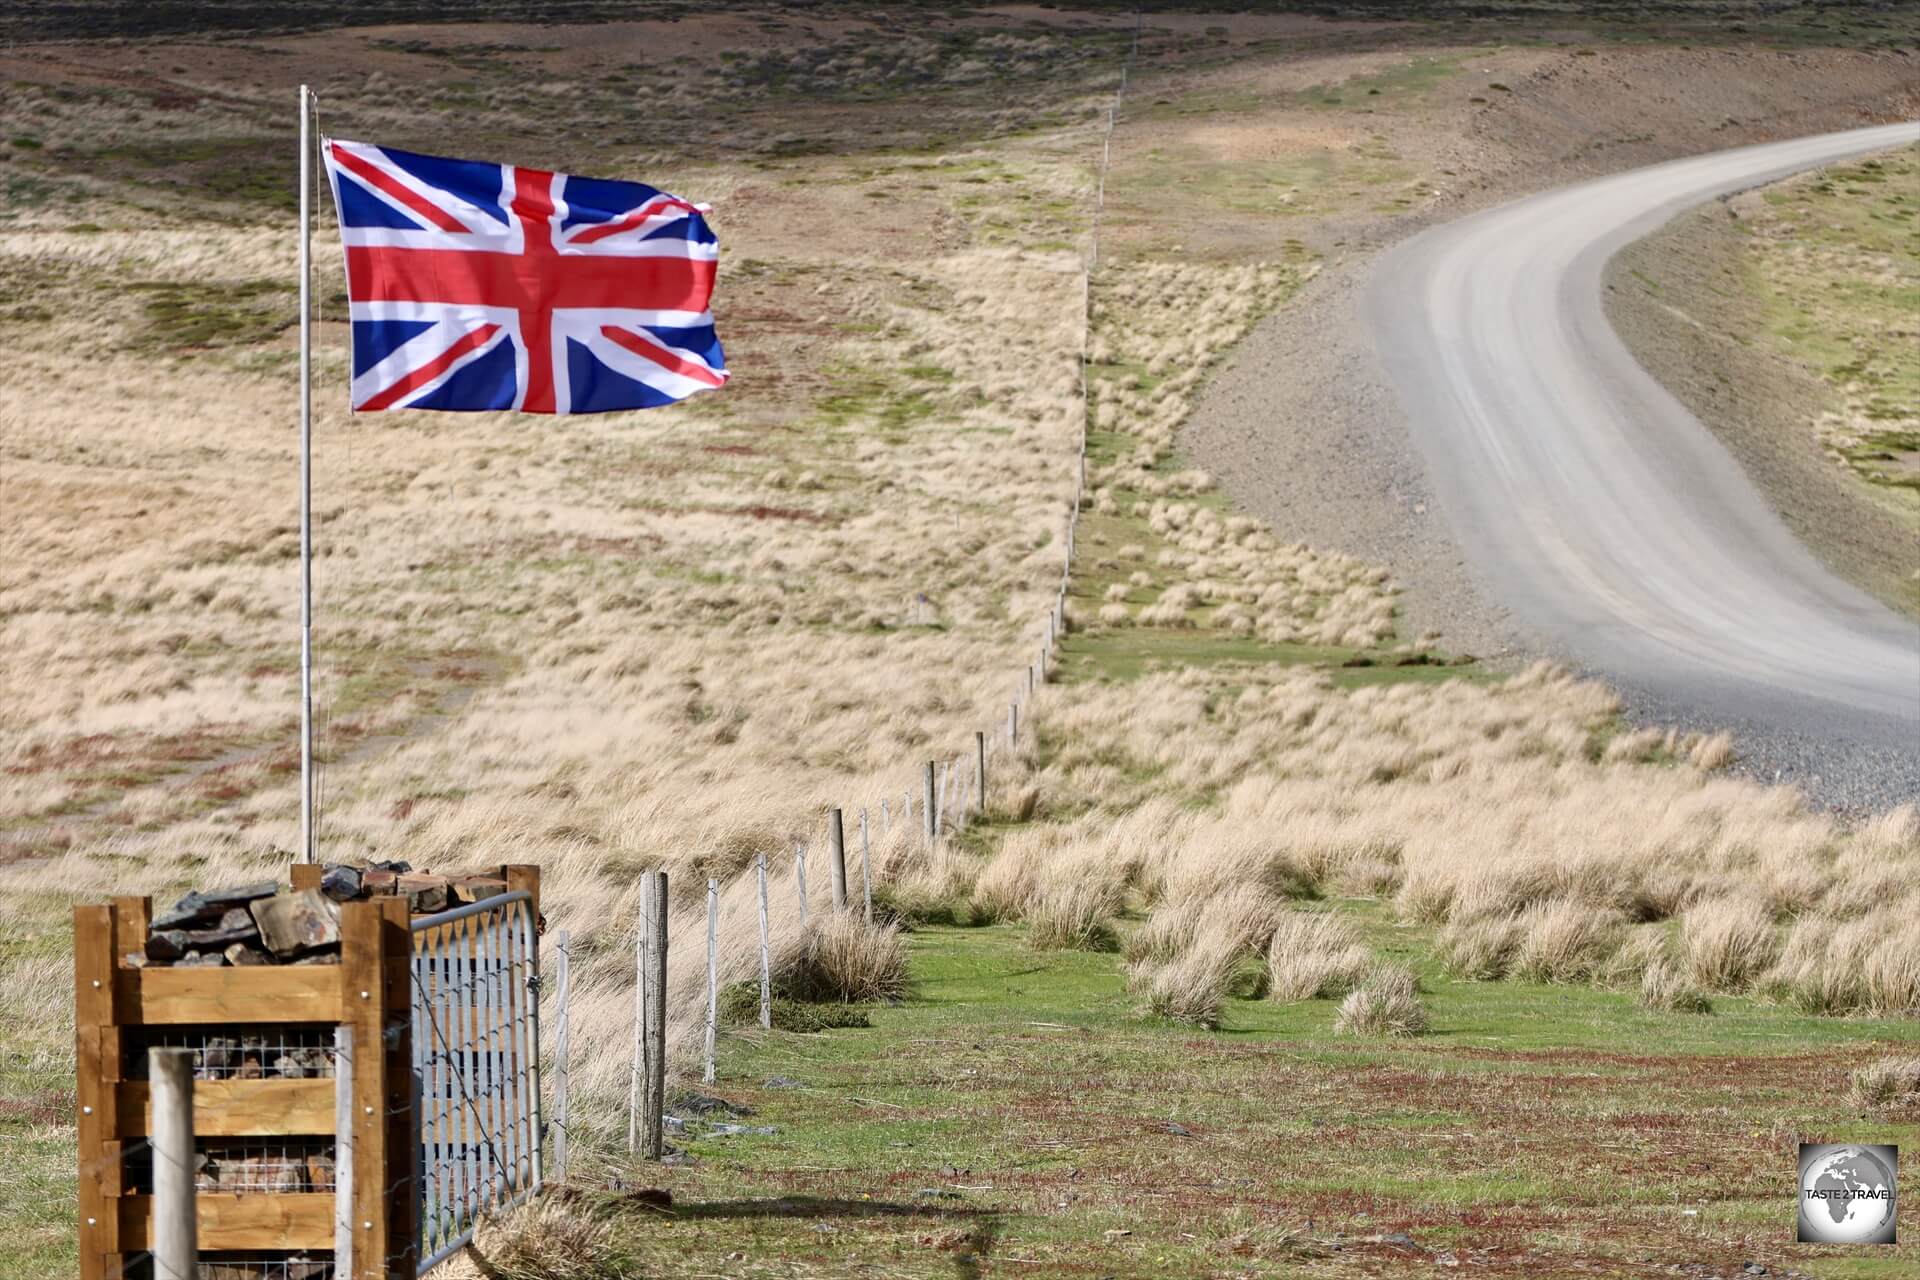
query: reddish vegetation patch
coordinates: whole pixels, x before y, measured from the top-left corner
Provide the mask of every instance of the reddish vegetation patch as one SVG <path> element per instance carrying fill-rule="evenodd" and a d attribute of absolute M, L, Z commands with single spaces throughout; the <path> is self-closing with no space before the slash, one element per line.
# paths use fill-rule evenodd
<path fill-rule="evenodd" d="M 30 775 L 87 768 L 124 754 L 125 746 L 112 734 L 94 734 L 71 739 L 58 744 L 36 744 L 25 751 L 23 763 L 7 766 L 5 772 L 16 775 Z"/>
<path fill-rule="evenodd" d="M 799 522 L 820 525 L 838 524 L 837 518 L 801 509 L 760 505 L 733 508 L 708 508 L 712 513 L 726 515 L 743 515 L 756 520 L 778 520 Z"/>
<path fill-rule="evenodd" d="M 737 456 L 747 456 L 759 454 L 759 450 L 747 445 L 711 445 L 702 447 L 702 452 L 713 454 Z"/>

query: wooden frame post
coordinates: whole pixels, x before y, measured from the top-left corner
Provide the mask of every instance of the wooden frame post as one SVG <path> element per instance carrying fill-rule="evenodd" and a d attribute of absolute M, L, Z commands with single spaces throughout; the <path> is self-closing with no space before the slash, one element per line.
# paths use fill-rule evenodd
<path fill-rule="evenodd" d="M 406 898 L 394 896 L 341 905 L 341 999 L 344 1023 L 351 1028 L 355 1054 L 352 1085 L 353 1209 L 353 1280 L 403 1280 L 413 1276 L 418 1249 L 416 1170 L 411 1051 L 411 936 Z"/>

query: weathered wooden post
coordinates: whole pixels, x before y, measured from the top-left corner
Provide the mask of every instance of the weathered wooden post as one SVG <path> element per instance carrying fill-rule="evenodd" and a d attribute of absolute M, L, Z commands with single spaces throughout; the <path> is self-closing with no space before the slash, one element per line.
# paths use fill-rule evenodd
<path fill-rule="evenodd" d="M 807 848 L 804 842 L 795 842 L 795 873 L 800 923 L 804 925 L 808 918 L 808 899 L 806 875 Z"/>
<path fill-rule="evenodd" d="M 659 1160 L 664 1156 L 663 1124 L 665 1093 L 666 1013 L 668 938 L 668 880 L 666 871 L 649 872 L 650 888 L 645 905 L 647 961 L 644 972 L 646 1023 L 642 1033 L 645 1052 L 642 1086 L 642 1133 L 641 1154 L 644 1159 Z"/>
<path fill-rule="evenodd" d="M 653 931 L 653 873 L 646 871 L 639 878 L 639 926 L 634 931 L 634 1072 L 628 1086 L 628 1101 L 626 1105 L 626 1151 L 639 1151 L 639 1135 L 641 1131 L 641 1095 L 644 1091 L 641 1082 L 647 1075 L 647 962 L 649 958 L 647 940 Z"/>
<path fill-rule="evenodd" d="M 716 1077 L 716 1048 L 718 988 L 717 979 L 717 940 L 719 905 L 719 882 L 717 878 L 709 878 L 707 895 L 707 940 L 706 1007 L 703 1082 L 713 1084 Z"/>
<path fill-rule="evenodd" d="M 770 1029 L 771 1023 L 769 908 L 766 854 L 762 852 L 757 858 L 760 975 L 760 1025 L 765 1029 Z"/>
<path fill-rule="evenodd" d="M 188 1049 L 150 1049 L 148 1055 L 151 1114 L 150 1135 L 153 1168 L 152 1251 L 156 1280 L 194 1280 L 198 1276 L 197 1215 L 194 1165 L 195 1161 L 193 1051 Z"/>
<path fill-rule="evenodd" d="M 1017 743 L 1018 721 L 1018 701 L 1010 703 L 1008 708 L 1007 729 L 1007 741 L 1010 748 L 1014 747 Z"/>
<path fill-rule="evenodd" d="M 830 870 L 833 904 L 836 913 L 845 911 L 847 904 L 847 881 L 842 810 L 836 807 L 828 811 L 828 835 Z"/>
<path fill-rule="evenodd" d="M 987 758 L 986 735 L 984 731 L 976 731 L 975 736 L 975 809 L 984 816 L 986 808 L 985 804 L 986 782 L 986 762 Z"/>
<path fill-rule="evenodd" d="M 929 761 L 924 765 L 923 776 L 923 832 L 926 845 L 931 848 L 937 837 L 937 826 L 935 792 L 936 785 L 935 762 Z"/>

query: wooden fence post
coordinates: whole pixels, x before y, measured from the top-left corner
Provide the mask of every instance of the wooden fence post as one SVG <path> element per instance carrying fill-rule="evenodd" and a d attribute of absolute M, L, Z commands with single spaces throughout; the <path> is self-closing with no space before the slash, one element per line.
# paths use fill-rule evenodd
<path fill-rule="evenodd" d="M 872 905 L 872 883 L 869 834 L 868 830 L 867 811 L 863 807 L 860 816 L 861 850 L 861 862 L 863 885 L 864 918 L 870 924 L 873 918 Z"/>
<path fill-rule="evenodd" d="M 923 832 L 926 845 L 931 848 L 937 837 L 937 827 L 935 793 L 936 782 L 935 775 L 935 762 L 929 761 L 924 765 L 923 776 Z"/>
<path fill-rule="evenodd" d="M 975 805 L 977 812 L 984 816 L 986 809 L 985 799 L 986 789 L 986 764 L 987 758 L 986 735 L 984 731 L 975 731 Z"/>
<path fill-rule="evenodd" d="M 717 940 L 719 905 L 719 882 L 717 878 L 709 878 L 707 895 L 707 937 L 706 1008 L 703 1082 L 713 1084 L 716 1077 L 716 1048 L 718 988 L 717 979 Z"/>
<path fill-rule="evenodd" d="M 353 1234 L 354 1280 L 381 1280 L 412 1269 L 418 1241 L 413 1229 L 414 1175 L 410 1023 L 411 945 L 407 899 L 395 896 L 341 906 L 341 998 L 355 1044 L 352 1139 L 354 1148 Z"/>
<path fill-rule="evenodd" d="M 1014 747 L 1017 743 L 1018 721 L 1018 701 L 1010 703 L 1008 708 L 1007 729 L 1007 741 L 1010 748 Z"/>
<path fill-rule="evenodd" d="M 664 1155 L 663 1126 L 665 1088 L 666 1011 L 668 939 L 668 879 L 665 870 L 648 873 L 652 883 L 647 902 L 645 986 L 646 1023 L 643 1029 L 645 1056 L 642 1085 L 642 1159 L 659 1160 Z"/>
<path fill-rule="evenodd" d="M 646 999 L 648 962 L 648 938 L 652 916 L 650 900 L 653 883 L 652 873 L 643 873 L 640 879 L 640 917 L 637 923 L 634 942 L 634 1024 L 630 1081 L 628 1151 L 633 1154 L 639 1150 L 641 1132 L 642 1098 L 646 1058 L 646 1031 L 648 1016 Z"/>
<path fill-rule="evenodd" d="M 883 837 L 890 835 L 891 827 L 891 817 L 889 807 L 889 800 L 884 796 L 881 800 L 881 810 Z"/>
<path fill-rule="evenodd" d="M 847 904 L 847 880 L 844 838 L 843 811 L 837 807 L 829 810 L 828 819 L 829 854 L 833 904 L 836 913 L 845 911 Z"/>
<path fill-rule="evenodd" d="M 151 1247 L 156 1280 L 195 1280 L 198 1274 L 197 1219 L 194 1161 L 195 1156 L 193 1054 L 191 1049 L 150 1049 L 149 1054 L 150 1132 L 153 1172 Z"/>
<path fill-rule="evenodd" d="M 760 1025 L 765 1029 L 771 1029 L 770 948 L 769 929 L 769 908 L 766 854 L 762 852 L 757 858 L 758 884 L 760 975 Z"/>
<path fill-rule="evenodd" d="M 808 899 L 806 873 L 807 847 L 804 842 L 795 842 L 795 872 L 800 922 L 804 927 L 808 918 Z"/>

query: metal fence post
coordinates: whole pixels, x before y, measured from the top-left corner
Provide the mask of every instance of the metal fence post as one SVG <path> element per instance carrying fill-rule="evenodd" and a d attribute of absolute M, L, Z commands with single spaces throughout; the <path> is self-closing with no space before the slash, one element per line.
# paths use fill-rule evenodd
<path fill-rule="evenodd" d="M 757 858 L 758 884 L 760 975 L 760 1023 L 763 1029 L 771 1029 L 770 945 L 769 932 L 769 912 L 767 866 L 766 854 L 762 852 Z"/>
<path fill-rule="evenodd" d="M 354 1089 L 355 1051 L 354 1028 L 349 1024 L 336 1025 L 334 1034 L 335 1138 L 334 1163 L 335 1193 L 334 1226 L 334 1275 L 344 1280 L 356 1274 L 353 1265 L 354 1224 L 353 1220 L 354 1158 Z"/>
<path fill-rule="evenodd" d="M 860 815 L 861 851 L 861 865 L 863 881 L 864 918 L 868 923 L 872 922 L 873 915 L 870 846 L 867 817 L 867 811 L 863 808 Z"/>
<path fill-rule="evenodd" d="M 184 1049 L 150 1049 L 148 1054 L 151 1110 L 150 1141 L 153 1162 L 152 1251 L 156 1280 L 195 1280 L 198 1274 L 197 1213 L 194 1168 L 195 1144 L 193 1106 L 193 1050 Z"/>
<path fill-rule="evenodd" d="M 719 901 L 719 882 L 717 878 L 709 878 L 707 894 L 707 948 L 704 1082 L 711 1085 L 716 1079 L 716 1044 L 718 987 L 717 980 L 717 936 Z"/>
<path fill-rule="evenodd" d="M 564 1180 L 568 1153 L 570 1117 L 570 1024 L 569 1007 L 570 985 L 570 935 L 565 929 L 554 934 L 554 992 L 555 1010 L 553 1134 L 550 1176 L 555 1180 Z"/>

